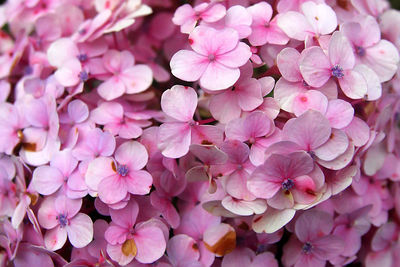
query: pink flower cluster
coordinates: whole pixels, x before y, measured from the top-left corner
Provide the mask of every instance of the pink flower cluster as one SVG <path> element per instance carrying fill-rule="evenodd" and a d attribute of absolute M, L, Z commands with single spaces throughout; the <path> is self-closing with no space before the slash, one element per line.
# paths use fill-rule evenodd
<path fill-rule="evenodd" d="M 0 266 L 32 267 L 77 266 L 243 267 L 284 266 L 308 267 L 359 264 L 369 267 L 400 267 L 400 12 L 391 9 L 387 0 L 199 0 L 193 1 L 147 0 L 10 0 L 0 7 L 0 177 Z"/>

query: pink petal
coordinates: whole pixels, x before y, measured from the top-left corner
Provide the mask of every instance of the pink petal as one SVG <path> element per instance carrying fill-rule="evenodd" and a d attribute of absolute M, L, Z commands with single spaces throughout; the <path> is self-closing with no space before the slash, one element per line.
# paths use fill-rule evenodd
<path fill-rule="evenodd" d="M 192 51 L 185 50 L 181 50 L 176 53 L 172 56 L 170 63 L 171 71 L 174 76 L 180 79 L 187 81 L 196 81 L 202 76 L 210 62 L 209 62 L 208 58 L 202 55 L 196 53 Z"/>
<path fill-rule="evenodd" d="M 211 7 L 206 9 L 203 13 L 202 11 L 201 17 L 204 21 L 209 22 L 213 22 L 217 21 L 225 16 L 226 12 L 226 7 L 220 4 L 213 4 L 215 5 L 210 5 Z"/>
<path fill-rule="evenodd" d="M 171 89 L 166 90 L 163 94 L 161 98 L 161 107 L 163 111 L 169 116 L 179 121 L 187 122 L 193 119 L 193 116 L 197 106 L 197 96 L 196 91 L 192 88 L 178 85 L 174 85 Z"/>
<path fill-rule="evenodd" d="M 332 129 L 332 131 L 328 141 L 314 150 L 315 155 L 322 160 L 327 161 L 333 160 L 342 154 L 346 151 L 349 145 L 349 141 L 346 134 L 342 131 L 337 129 Z"/>
<path fill-rule="evenodd" d="M 257 197 L 262 198 L 268 199 L 271 198 L 280 190 L 281 186 L 281 179 L 277 179 L 272 181 L 268 181 L 271 179 L 269 177 L 265 175 L 265 171 L 266 167 L 263 166 L 265 165 L 261 165 L 254 171 L 250 178 L 247 182 L 247 187 L 249 191 Z"/>
<path fill-rule="evenodd" d="M 282 131 L 283 139 L 288 138 L 286 139 L 292 141 L 300 145 L 304 149 L 308 151 L 316 148 L 325 143 L 328 139 L 331 133 L 331 128 L 327 119 L 320 113 L 316 111 L 310 110 L 305 113 L 296 119 L 291 120 L 286 123 Z"/>
<path fill-rule="evenodd" d="M 276 84 L 274 91 L 274 99 L 278 101 L 280 108 L 285 111 L 293 113 L 293 104 L 294 100 L 299 93 L 306 92 L 306 90 L 302 82 L 295 82 L 293 83 L 288 81 L 283 78 L 280 78 Z"/>
<path fill-rule="evenodd" d="M 164 156 L 172 158 L 178 158 L 184 156 L 189 151 L 189 147 L 191 143 L 191 131 L 190 126 L 186 123 L 164 123 L 159 127 L 158 140 L 158 146 Z"/>
<path fill-rule="evenodd" d="M 354 70 L 362 75 L 365 80 L 367 84 L 367 89 L 366 98 L 368 101 L 372 101 L 376 100 L 380 98 L 382 94 L 382 87 L 379 76 L 370 68 L 365 65 L 361 64 L 355 66 Z"/>
<path fill-rule="evenodd" d="M 249 111 L 253 110 L 261 105 L 263 102 L 261 87 L 261 85 L 259 81 L 253 78 L 249 78 L 251 79 L 242 80 L 239 84 L 236 85 L 235 90 L 236 91 L 232 92 L 237 94 L 237 100 L 241 109 L 245 111 Z"/>
<path fill-rule="evenodd" d="M 380 42 L 373 46 L 366 49 L 366 53 L 365 57 L 361 61 L 373 70 L 379 77 L 381 82 L 385 82 L 391 79 L 395 73 L 396 73 L 399 61 L 399 54 L 396 48 L 393 44 L 386 40 L 381 40 Z"/>
<path fill-rule="evenodd" d="M 252 200 L 254 199 L 254 196 L 247 190 L 247 186 L 246 186 L 249 175 L 247 172 L 243 171 L 235 171 L 233 174 L 229 175 L 229 176 L 226 180 L 226 185 L 225 185 L 227 193 L 233 197 L 237 199 Z"/>
<path fill-rule="evenodd" d="M 207 228 L 203 235 L 203 241 L 205 245 L 208 250 L 214 253 L 218 256 L 222 256 L 231 252 L 235 248 L 236 244 L 236 233 L 234 228 L 228 224 L 222 223 L 217 225 Z M 220 242 L 223 240 L 225 242 Z"/>
<path fill-rule="evenodd" d="M 332 36 L 330 41 L 328 50 L 330 62 L 332 66 L 336 66 L 336 65 L 340 66 L 343 70 L 348 70 L 353 68 L 355 64 L 355 58 L 352 47 L 349 41 L 343 33 L 336 31 Z"/>
<path fill-rule="evenodd" d="M 307 84 L 314 87 L 321 87 L 330 79 L 331 75 L 331 65 L 328 58 L 320 47 L 311 47 L 305 49 L 302 53 L 300 59 L 300 70 L 303 77 Z"/>
<path fill-rule="evenodd" d="M 134 235 L 134 240 L 136 244 L 137 248 L 137 253 L 136 258 L 139 262 L 144 263 L 151 263 L 157 260 L 163 255 L 166 248 L 166 244 L 164 236 L 162 231 L 160 228 L 153 226 L 148 226 L 144 225 L 144 227 L 136 228 L 136 232 Z"/>
<path fill-rule="evenodd" d="M 272 208 L 268 208 L 266 212 L 262 215 L 254 216 L 252 225 L 252 229 L 257 233 L 273 233 L 277 231 L 287 224 L 287 223 L 291 221 L 294 216 L 296 211 L 292 209 L 277 210 Z"/>
<path fill-rule="evenodd" d="M 110 225 L 104 233 L 104 237 L 107 242 L 112 245 L 123 244 L 127 238 L 128 233 L 128 229 L 120 227 L 121 226 L 115 225 Z"/>
<path fill-rule="evenodd" d="M 230 28 L 226 28 L 222 30 L 216 30 L 210 27 L 198 26 L 193 30 L 189 36 L 190 43 L 193 50 L 199 54 L 207 57 L 211 54 L 214 54 L 215 56 L 227 53 L 227 52 L 231 51 L 237 46 L 239 39 L 238 33 L 234 30 Z"/>
<path fill-rule="evenodd" d="M 298 63 L 300 58 L 300 54 L 296 49 L 288 47 L 289 48 L 285 48 L 278 54 L 277 59 L 277 64 L 280 72 L 285 79 L 290 82 L 295 82 L 302 81 L 302 75 L 301 75 Z"/>
<path fill-rule="evenodd" d="M 118 175 L 114 175 L 105 178 L 101 180 L 98 186 L 98 194 L 100 198 L 104 203 L 109 204 L 114 204 L 122 200 L 126 197 L 127 193 L 127 190 L 126 185 L 122 178 Z"/>
<path fill-rule="evenodd" d="M 110 215 L 112 219 L 113 223 L 117 224 L 119 226 L 128 230 L 134 226 L 139 212 L 139 206 L 137 202 L 133 200 L 130 200 L 126 207 L 122 209 L 114 210 L 116 209 L 110 209 Z"/>
<path fill-rule="evenodd" d="M 145 195 L 149 193 L 152 186 L 153 179 L 151 175 L 146 171 L 141 170 L 137 171 L 136 170 L 129 173 L 129 177 L 125 180 L 125 184 L 128 191 L 132 194 L 141 195 Z"/>
<path fill-rule="evenodd" d="M 271 5 L 265 2 L 261 2 L 256 4 L 255 4 L 247 8 L 248 12 L 252 15 L 253 20 L 253 24 L 265 24 L 265 22 L 269 22 L 271 20 L 272 14 L 273 13 Z"/>
<path fill-rule="evenodd" d="M 146 65 L 145 65 L 139 64 L 141 65 L 136 65 L 125 70 L 119 75 L 120 78 L 125 85 L 127 95 L 128 94 L 133 94 L 142 92 L 149 88 L 153 80 L 153 73 L 151 69 Z"/>
<path fill-rule="evenodd" d="M 143 168 L 147 163 L 148 158 L 148 154 L 146 148 L 140 143 L 136 141 L 128 141 L 119 146 L 115 153 L 115 158 L 118 162 L 119 164 L 123 164 L 128 166 L 129 171 L 132 170 L 139 170 Z"/>
<path fill-rule="evenodd" d="M 329 121 L 332 128 L 341 129 L 349 125 L 353 119 L 354 115 L 354 110 L 350 103 L 346 101 L 339 99 L 335 99 L 337 100 L 333 100 L 329 101 L 328 107 L 325 116 Z"/>
<path fill-rule="evenodd" d="M 113 76 L 107 80 L 99 85 L 97 89 L 98 94 L 104 99 L 110 101 L 108 100 L 112 100 L 121 96 L 125 93 L 126 89 L 125 85 L 121 79 L 117 76 Z"/>
<path fill-rule="evenodd" d="M 116 245 L 107 244 L 107 253 L 110 257 L 112 260 L 117 261 L 120 265 L 124 265 L 123 266 L 128 264 L 133 260 L 135 256 L 132 253 L 127 256 L 126 257 L 122 251 L 122 244 Z"/>
<path fill-rule="evenodd" d="M 71 119 L 76 123 L 80 123 L 84 121 L 88 118 L 89 114 L 89 110 L 87 105 L 82 101 L 77 99 L 78 100 L 71 101 L 68 105 L 68 114 Z"/>
<path fill-rule="evenodd" d="M 116 174 L 112 167 L 116 165 L 112 159 L 113 158 L 99 157 L 89 163 L 88 168 L 85 175 L 85 182 L 90 189 L 96 191 L 98 190 L 99 183 L 105 178 Z"/>
<path fill-rule="evenodd" d="M 74 58 L 70 60 L 65 62 L 62 67 L 57 70 L 54 75 L 55 75 L 56 80 L 62 85 L 66 87 L 68 87 L 76 85 L 81 81 L 79 77 L 79 75 L 82 69 L 81 65 L 78 59 Z"/>
<path fill-rule="evenodd" d="M 278 263 L 274 256 L 275 255 L 270 252 L 264 252 L 262 253 L 257 255 L 253 260 L 251 267 L 262 267 L 266 265 L 270 267 L 278 267 Z"/>
<path fill-rule="evenodd" d="M 332 235 L 322 237 L 312 242 L 315 247 L 313 250 L 313 254 L 318 258 L 322 260 L 331 259 L 339 255 L 340 255 L 344 248 L 344 243 L 342 239 L 340 237 Z"/>
<path fill-rule="evenodd" d="M 125 51 L 127 50 L 121 52 L 116 50 L 108 50 L 103 56 L 103 61 L 104 65 L 109 72 L 115 73 L 120 72 L 134 65 L 134 58 L 132 54 L 128 51 Z"/>
<path fill-rule="evenodd" d="M 66 215 L 68 219 L 72 218 L 73 217 L 78 213 L 81 208 L 82 204 L 82 199 L 70 199 L 63 195 L 59 195 L 55 200 L 54 203 L 54 207 L 57 213 Z"/>
<path fill-rule="evenodd" d="M 55 198 L 53 197 L 47 197 L 41 204 L 41 205 L 38 211 L 38 219 L 41 226 L 46 229 L 51 229 L 57 226 L 58 224 L 58 220 L 56 219 L 57 213 L 54 206 L 54 202 Z"/>
<path fill-rule="evenodd" d="M 291 38 L 302 41 L 305 40 L 306 36 L 313 34 L 314 34 L 314 30 L 307 20 L 305 16 L 303 14 L 296 12 L 291 11 L 284 13 L 279 16 L 277 21 L 277 25 Z"/>
<path fill-rule="evenodd" d="M 214 59 L 218 62 L 226 66 L 226 67 L 235 68 L 242 66 L 248 61 L 252 54 L 250 50 L 249 46 L 242 42 L 239 42 L 237 46 L 232 50 L 228 52 L 223 54 L 220 54 Z"/>
<path fill-rule="evenodd" d="M 95 109 L 91 111 L 91 119 L 97 123 L 100 124 L 104 125 L 110 123 L 114 123 L 118 122 L 118 123 L 123 119 L 124 111 L 122 105 L 116 102 L 105 102 L 101 104 Z"/>
<path fill-rule="evenodd" d="M 311 1 L 307 1 L 301 5 L 301 10 L 309 22 L 313 27 L 316 33 L 323 35 L 329 34 L 335 30 L 337 26 L 337 20 L 335 11 L 328 5 L 324 4 L 317 4 Z"/>
<path fill-rule="evenodd" d="M 45 235 L 44 237 L 44 241 L 46 248 L 52 251 L 58 250 L 58 249 L 62 248 L 65 243 L 67 239 L 67 232 L 65 228 L 57 227 L 50 230 L 47 230 Z"/>
<path fill-rule="evenodd" d="M 202 75 L 200 79 L 200 85 L 205 88 L 212 91 L 225 89 L 233 85 L 239 78 L 240 74 L 240 70 L 237 68 L 230 68 L 215 61 L 208 64 L 206 69 Z"/>
<path fill-rule="evenodd" d="M 236 94 L 229 92 L 225 92 L 217 95 L 213 95 L 210 101 L 210 111 L 214 118 L 218 120 L 222 123 L 227 123 L 233 119 L 239 118 L 241 114 L 241 107 L 239 106 Z"/>
<path fill-rule="evenodd" d="M 228 157 L 227 155 L 214 145 L 204 145 L 192 144 L 190 147 L 190 152 L 202 161 L 203 163 L 211 165 L 223 164 L 227 161 Z"/>
<path fill-rule="evenodd" d="M 333 227 L 333 223 L 332 216 L 325 212 L 317 210 L 312 210 L 312 211 L 305 213 L 298 217 L 295 226 L 295 232 L 297 236 L 300 241 L 305 242 L 309 241 L 321 236 L 329 234 Z"/>
<path fill-rule="evenodd" d="M 172 264 L 176 265 L 183 262 L 191 260 L 198 260 L 200 256 L 199 250 L 197 247 L 196 241 L 191 237 L 183 234 L 179 234 L 174 236 L 168 241 L 167 250 L 168 257 Z"/>
<path fill-rule="evenodd" d="M 79 248 L 85 247 L 87 245 L 92 241 L 93 237 L 93 223 L 91 219 L 88 215 L 82 213 L 78 213 L 75 217 L 71 219 L 70 224 L 66 226 L 66 228 L 68 235 L 69 240 L 74 247 Z"/>
<path fill-rule="evenodd" d="M 51 65 L 57 67 L 61 67 L 65 62 L 78 55 L 80 53 L 79 52 L 75 44 L 71 39 L 67 38 L 61 38 L 50 45 L 47 51 L 48 60 Z"/>
<path fill-rule="evenodd" d="M 362 75 L 358 72 L 352 70 L 350 71 L 346 71 L 343 77 L 339 79 L 339 83 L 342 90 L 344 94 L 350 98 L 355 99 L 360 99 L 365 97 L 367 93 L 368 89 L 368 87 L 366 81 Z"/>
<path fill-rule="evenodd" d="M 174 14 L 174 16 L 172 20 L 174 24 L 179 25 L 181 25 L 186 22 L 189 18 L 194 17 L 195 13 L 195 12 L 192 6 L 188 4 L 185 4 L 177 8 Z"/>
<path fill-rule="evenodd" d="M 238 215 L 243 216 L 249 216 L 255 214 L 261 214 L 265 212 L 267 208 L 267 203 L 266 201 L 262 199 L 258 199 L 250 201 L 234 199 L 230 196 L 226 196 L 222 201 L 222 206 L 228 210 Z"/>
<path fill-rule="evenodd" d="M 317 159 L 318 163 L 323 166 L 329 169 L 335 170 L 339 170 L 343 168 L 349 164 L 352 160 L 354 155 L 354 145 L 351 143 L 350 142 L 345 152 L 331 161 L 326 161 L 319 159 Z"/>
<path fill-rule="evenodd" d="M 300 116 L 308 110 L 313 110 L 318 111 L 322 114 L 325 114 L 326 111 L 328 106 L 328 100 L 325 95 L 318 91 L 314 90 L 309 90 L 303 93 L 299 93 L 294 99 L 293 104 L 293 111 L 296 116 Z"/>
<path fill-rule="evenodd" d="M 32 184 L 33 188 L 39 193 L 43 195 L 50 195 L 58 190 L 64 182 L 64 177 L 60 171 L 56 168 L 48 166 L 40 166 L 39 168 L 35 169 L 34 173 L 33 171 Z"/>
<path fill-rule="evenodd" d="M 311 177 L 307 176 L 308 175 L 304 175 L 302 176 L 296 177 L 294 180 L 295 185 L 293 189 L 291 190 L 290 190 L 296 203 L 305 204 L 309 204 L 316 200 L 317 198 L 316 193 L 314 193 L 315 188 L 315 184 Z"/>

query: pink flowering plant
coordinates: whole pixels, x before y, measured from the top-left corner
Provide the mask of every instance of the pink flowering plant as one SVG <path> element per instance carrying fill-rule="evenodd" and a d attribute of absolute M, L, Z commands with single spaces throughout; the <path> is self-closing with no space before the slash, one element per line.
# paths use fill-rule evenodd
<path fill-rule="evenodd" d="M 220 267 L 291 267 L 340 266 L 399 267 L 400 261 L 400 12 L 391 8 L 387 0 L 94 0 L 7 0 L 0 7 L 0 267 L 105 266 Z"/>

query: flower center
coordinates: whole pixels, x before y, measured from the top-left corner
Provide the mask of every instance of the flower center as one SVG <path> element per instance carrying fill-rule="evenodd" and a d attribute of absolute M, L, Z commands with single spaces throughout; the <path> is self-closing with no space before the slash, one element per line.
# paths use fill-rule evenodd
<path fill-rule="evenodd" d="M 332 72 L 332 76 L 336 77 L 337 78 L 342 78 L 344 75 L 343 70 L 339 65 L 335 65 L 331 70 Z"/>
<path fill-rule="evenodd" d="M 355 49 L 356 54 L 361 57 L 365 56 L 366 52 L 364 48 L 359 46 L 356 46 Z"/>
<path fill-rule="evenodd" d="M 302 253 L 309 254 L 311 252 L 312 246 L 309 242 L 306 242 L 303 246 L 302 251 L 304 252 Z"/>
<path fill-rule="evenodd" d="M 79 54 L 77 57 L 79 61 L 83 62 L 87 60 L 88 58 L 89 57 L 85 54 Z"/>
<path fill-rule="evenodd" d="M 62 214 L 61 214 L 57 216 L 56 217 L 56 218 L 58 221 L 61 227 L 65 227 L 68 223 L 68 219 L 66 215 Z"/>
<path fill-rule="evenodd" d="M 87 81 L 89 78 L 88 73 L 86 71 L 82 70 L 78 75 L 79 79 L 83 82 Z"/>
<path fill-rule="evenodd" d="M 289 179 L 287 179 L 283 182 L 282 183 L 282 189 L 286 190 L 286 191 L 291 189 L 294 185 L 294 184 L 293 180 Z"/>
<path fill-rule="evenodd" d="M 120 165 L 119 167 L 118 165 L 117 172 L 118 174 L 124 177 L 128 174 L 128 167 L 125 165 Z"/>
<path fill-rule="evenodd" d="M 215 59 L 215 55 L 214 54 L 210 54 L 209 53 L 208 58 L 210 61 L 214 61 Z"/>

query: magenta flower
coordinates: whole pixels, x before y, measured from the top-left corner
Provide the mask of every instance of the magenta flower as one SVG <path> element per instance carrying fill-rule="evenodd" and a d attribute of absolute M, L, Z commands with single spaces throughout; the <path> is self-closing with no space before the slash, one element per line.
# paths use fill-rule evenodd
<path fill-rule="evenodd" d="M 170 63 L 172 74 L 181 79 L 187 81 L 195 81 L 199 80 L 201 86 L 209 90 L 220 90 L 225 89 L 233 85 L 239 78 L 240 74 L 239 67 L 243 65 L 247 62 L 251 55 L 249 47 L 245 44 L 239 41 L 238 33 L 234 30 L 229 28 L 221 30 L 216 30 L 212 28 L 203 26 L 199 26 L 192 31 L 189 37 L 189 43 L 194 51 L 184 50 L 178 51 L 172 58 Z"/>
<path fill-rule="evenodd" d="M 115 153 L 115 162 L 112 158 L 106 157 L 99 157 L 93 160 L 89 165 L 85 176 L 85 180 L 88 188 L 98 193 L 98 195 L 103 202 L 107 204 L 115 204 L 126 198 L 128 193 L 139 195 L 144 195 L 149 193 L 152 183 L 152 177 L 147 171 L 141 170 L 146 164 L 148 159 L 148 154 L 144 146 L 138 142 L 134 141 L 128 141 L 119 146 Z"/>
<path fill-rule="evenodd" d="M 67 237 L 73 246 L 78 248 L 83 247 L 89 244 L 93 237 L 93 225 L 92 221 L 88 215 L 82 213 L 78 213 L 82 204 L 82 200 L 71 200 L 64 196 L 61 195 L 57 197 L 51 196 L 46 198 L 41 205 L 38 212 L 38 217 L 40 225 L 46 229 L 47 229 L 44 239 L 45 244 L 47 248 L 54 251 L 60 249 L 65 244 Z"/>

